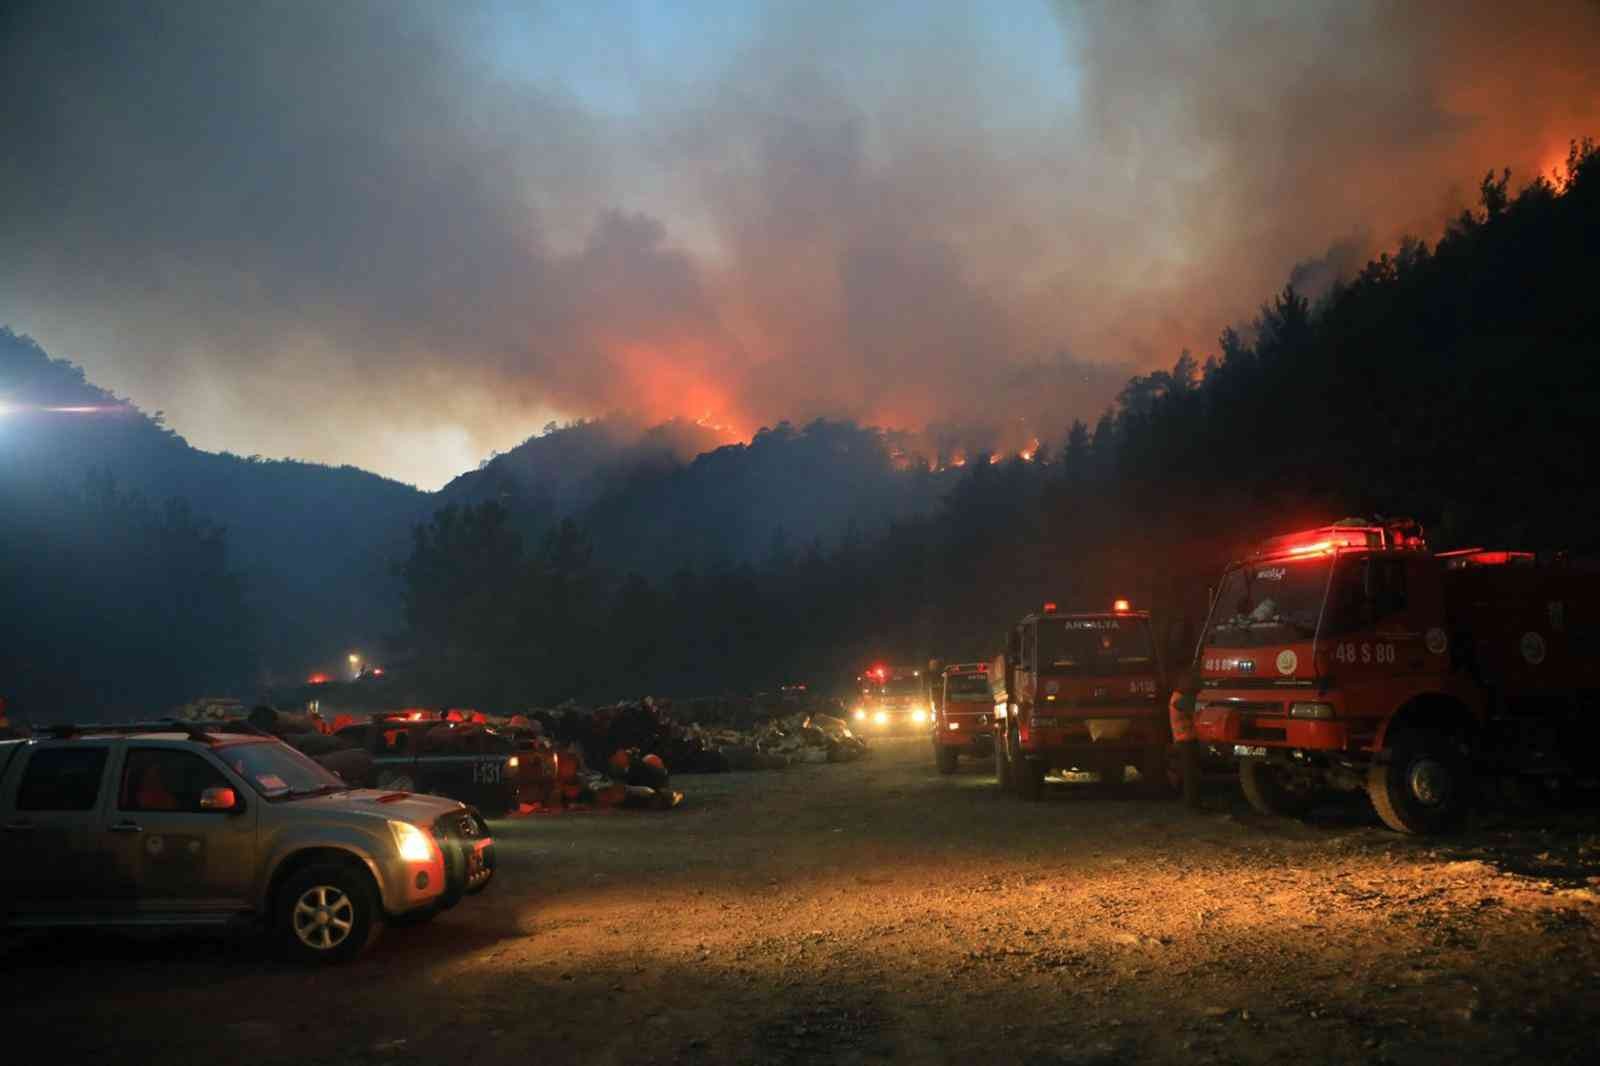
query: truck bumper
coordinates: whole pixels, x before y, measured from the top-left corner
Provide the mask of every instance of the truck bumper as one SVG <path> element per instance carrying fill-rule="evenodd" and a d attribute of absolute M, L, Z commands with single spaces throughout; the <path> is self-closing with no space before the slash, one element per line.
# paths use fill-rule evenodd
<path fill-rule="evenodd" d="M 1257 715 L 1228 708 L 1207 707 L 1197 710 L 1194 716 L 1195 737 L 1202 744 L 1227 749 L 1235 747 L 1317 751 L 1342 751 L 1350 747 L 1349 725 L 1337 720 L 1303 720 L 1279 716 Z"/>
<path fill-rule="evenodd" d="M 969 753 L 975 756 L 987 756 L 992 754 L 994 740 L 992 731 L 986 728 L 982 731 L 952 730 L 946 728 L 936 730 L 931 737 L 936 748 L 953 748 L 963 753 Z"/>

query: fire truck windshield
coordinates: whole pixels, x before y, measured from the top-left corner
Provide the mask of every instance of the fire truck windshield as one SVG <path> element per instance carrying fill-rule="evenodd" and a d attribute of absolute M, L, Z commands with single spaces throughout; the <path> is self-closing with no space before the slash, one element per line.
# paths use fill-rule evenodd
<path fill-rule="evenodd" d="M 1038 623 L 1038 651 L 1041 671 L 1098 675 L 1143 672 L 1154 669 L 1154 658 L 1150 633 L 1142 619 L 1105 617 L 1088 619 L 1041 619 Z"/>
<path fill-rule="evenodd" d="M 946 697 L 952 700 L 980 700 L 987 701 L 992 698 L 987 674 L 953 674 L 946 678 Z"/>
<path fill-rule="evenodd" d="M 1229 572 L 1222 583 L 1205 636 L 1205 644 L 1217 647 L 1251 647 L 1313 638 L 1327 588 L 1332 556 L 1320 555 L 1315 557 L 1277 562 L 1247 564 Z"/>

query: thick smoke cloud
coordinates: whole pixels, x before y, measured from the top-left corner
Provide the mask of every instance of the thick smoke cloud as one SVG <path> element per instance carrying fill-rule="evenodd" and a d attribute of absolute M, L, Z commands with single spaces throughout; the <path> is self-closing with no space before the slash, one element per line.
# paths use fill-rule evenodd
<path fill-rule="evenodd" d="M 1023 11 L 807 3 L 769 7 L 734 44 L 694 63 L 646 58 L 635 26 L 610 8 L 594 25 L 632 73 L 633 105 L 605 104 L 545 64 L 543 8 L 392 3 L 41 3 L 0 13 L 0 92 L 9 104 L 0 193 L 9 254 L 0 258 L 0 317 L 170 421 L 200 446 L 356 463 L 430 485 L 557 418 L 628 407 L 649 418 L 704 417 L 739 435 L 786 417 L 847 416 L 920 429 L 949 444 L 1015 446 L 1099 413 L 1126 374 L 1171 362 L 1185 345 L 1204 355 L 1222 325 L 1243 319 L 1296 268 L 1315 287 L 1406 233 L 1428 236 L 1472 199 L 1474 177 L 1505 164 L 1527 177 L 1563 158 L 1567 140 L 1600 128 L 1600 8 L 1586 0 L 1540 4 L 1058 4 L 1019 28 Z"/>

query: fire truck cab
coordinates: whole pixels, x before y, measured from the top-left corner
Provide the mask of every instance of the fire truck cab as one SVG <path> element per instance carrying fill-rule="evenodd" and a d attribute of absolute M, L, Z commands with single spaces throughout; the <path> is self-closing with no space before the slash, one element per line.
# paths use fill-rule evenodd
<path fill-rule="evenodd" d="M 1165 706 L 1158 697 L 1165 692 L 1163 671 L 1148 613 L 1133 610 L 1126 600 L 1117 600 L 1110 611 L 1058 614 L 1053 603 L 1023 618 L 1009 633 L 1006 652 L 995 661 L 995 757 L 997 784 L 1027 799 L 1039 799 L 1046 774 L 1054 768 L 1098 773 L 1104 783 L 1123 784 L 1127 765 L 1135 765 L 1146 785 L 1163 789 L 1170 785 L 1171 732 Z"/>
<path fill-rule="evenodd" d="M 986 759 L 991 756 L 993 745 L 991 718 L 994 706 L 990 682 L 990 664 L 986 662 L 952 664 L 941 671 L 933 703 L 931 738 L 937 767 L 941 773 L 954 773 L 961 755 Z"/>
<path fill-rule="evenodd" d="M 1262 813 L 1303 815 L 1323 789 L 1365 790 L 1382 821 L 1397 831 L 1414 834 L 1445 830 L 1458 822 L 1470 804 L 1474 776 L 1487 772 L 1542 776 L 1573 772 L 1576 760 L 1592 759 L 1600 738 L 1600 675 L 1592 642 L 1600 622 L 1600 576 L 1559 562 L 1541 562 L 1532 553 L 1473 549 L 1434 555 L 1414 522 L 1347 521 L 1270 540 L 1225 570 L 1196 651 L 1199 683 L 1191 723 L 1173 722 L 1214 753 L 1236 760 L 1245 796 Z"/>

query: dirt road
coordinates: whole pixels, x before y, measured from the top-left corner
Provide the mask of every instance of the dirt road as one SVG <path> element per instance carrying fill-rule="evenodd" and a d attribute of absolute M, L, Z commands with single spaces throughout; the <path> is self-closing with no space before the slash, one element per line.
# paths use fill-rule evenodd
<path fill-rule="evenodd" d="M 1039 805 L 996 796 L 990 775 L 975 768 L 942 778 L 921 742 L 882 743 L 864 763 L 798 767 L 788 772 L 675 779 L 689 798 L 674 812 L 581 813 L 496 822 L 501 871 L 491 889 L 422 929 L 388 931 L 369 956 L 346 968 L 309 971 L 270 960 L 251 938 L 30 937 L 7 942 L 3 957 L 7 1043 L 25 1034 L 56 1061 L 405 1063 L 1177 1062 L 1589 1063 L 1600 1006 L 1600 829 L 1593 810 L 1518 821 L 1488 820 L 1449 842 L 1417 842 L 1385 832 L 1360 807 L 1326 811 L 1308 825 L 1255 818 L 1227 786 L 1210 790 L 1205 811 L 1113 795 L 1098 786 L 1055 784 Z"/>

